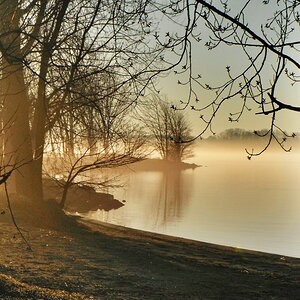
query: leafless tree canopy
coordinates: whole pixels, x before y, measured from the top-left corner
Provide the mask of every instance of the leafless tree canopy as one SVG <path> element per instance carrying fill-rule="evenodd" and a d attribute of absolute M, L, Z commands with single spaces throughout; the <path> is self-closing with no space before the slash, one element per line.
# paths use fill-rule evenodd
<path fill-rule="evenodd" d="M 143 1 L 88 1 L 84 0 L 72 1 L 19 1 L 12 1 L 1 1 L 0 6 L 1 13 L 0 32 L 1 66 L 2 123 L 4 127 L 4 150 L 6 163 L 26 162 L 14 177 L 14 189 L 30 198 L 42 199 L 42 185 L 41 180 L 43 156 L 47 137 L 53 135 L 53 130 L 68 138 L 70 148 L 75 137 L 82 133 L 91 139 L 98 137 L 87 130 L 102 129 L 101 138 L 106 139 L 104 132 L 112 134 L 112 125 L 114 119 L 126 111 L 138 98 L 144 92 L 147 85 L 151 84 L 153 77 L 163 70 L 159 55 L 165 49 L 154 42 L 154 37 L 148 37 L 148 3 Z M 98 125 L 90 124 L 96 112 L 101 119 L 97 119 Z"/>
<path fill-rule="evenodd" d="M 181 106 L 173 106 L 174 110 L 190 108 L 199 114 L 204 126 L 200 131 L 199 137 L 207 130 L 213 131 L 212 124 L 216 115 L 230 99 L 238 101 L 240 108 L 230 114 L 229 121 L 237 122 L 253 103 L 259 108 L 258 113 L 270 118 L 270 129 L 266 134 L 269 138 L 267 145 L 274 139 L 284 148 L 284 144 L 276 135 L 275 131 L 278 127 L 275 116 L 282 110 L 300 111 L 299 107 L 290 104 L 288 99 L 279 99 L 277 92 L 283 77 L 295 86 L 299 81 L 299 1 L 286 0 L 264 1 L 245 0 L 237 5 L 235 1 L 173 0 L 169 1 L 121 0 L 112 1 L 82 0 L 25 0 L 0 0 L 1 102 L 1 125 L 3 136 L 4 165 L 22 165 L 10 178 L 11 188 L 29 198 L 42 199 L 42 165 L 46 141 L 58 134 L 68 140 L 70 150 L 78 137 L 90 138 L 90 146 L 94 144 L 93 138 L 101 139 L 104 144 L 107 135 L 118 133 L 115 118 L 126 113 L 127 109 L 136 105 L 149 88 L 156 92 L 155 79 L 158 75 L 174 71 L 178 78 L 178 84 L 188 86 L 188 94 Z M 238 70 L 229 65 L 224 66 L 228 77 L 221 83 L 207 83 L 198 72 L 196 63 L 193 59 L 196 47 L 204 46 L 213 51 L 222 45 L 237 47 L 245 59 Z M 272 16 L 258 24 L 248 22 L 250 9 L 253 3 L 271 8 Z M 201 99 L 201 89 L 210 92 L 209 101 Z M 90 131 L 96 128 L 101 132 L 100 137 Z M 201 36 L 208 32 L 204 44 Z M 252 156 L 260 153 L 248 153 Z M 272 75 L 265 78 L 267 73 Z"/>

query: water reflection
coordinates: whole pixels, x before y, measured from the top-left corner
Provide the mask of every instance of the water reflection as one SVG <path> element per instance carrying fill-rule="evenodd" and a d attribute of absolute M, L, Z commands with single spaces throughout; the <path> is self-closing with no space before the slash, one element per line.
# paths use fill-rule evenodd
<path fill-rule="evenodd" d="M 158 198 L 158 203 L 157 207 L 154 211 L 156 214 L 155 220 L 155 224 L 159 226 L 164 225 L 169 221 L 174 221 L 178 219 L 181 215 L 182 210 L 181 189 L 181 171 L 178 167 L 173 169 L 169 169 L 162 171 L 162 178 L 160 184 L 160 195 Z"/>
<path fill-rule="evenodd" d="M 300 203 L 299 199 L 300 189 L 300 161 L 298 155 L 271 154 L 250 162 L 241 154 L 231 152 L 221 153 L 209 151 L 198 156 L 195 162 L 208 166 L 190 170 L 171 169 L 158 171 L 124 171 L 122 177 L 127 182 L 126 186 L 113 192 L 116 199 L 126 200 L 125 206 L 117 210 L 106 213 L 100 211 L 90 216 L 96 219 L 134 228 L 194 239 L 213 243 L 300 257 Z"/>
<path fill-rule="evenodd" d="M 169 166 L 161 168 L 159 171 L 148 171 L 124 168 L 120 180 L 124 182 L 124 187 L 110 191 L 116 198 L 125 202 L 125 206 L 118 210 L 106 212 L 100 210 L 95 213 L 91 213 L 90 217 L 98 219 L 105 222 L 110 222 L 135 228 L 153 231 L 157 231 L 166 230 L 181 221 L 184 214 L 184 209 L 188 204 L 190 191 L 186 190 L 182 191 L 182 185 L 185 180 L 183 177 L 183 171 L 178 167 Z"/>

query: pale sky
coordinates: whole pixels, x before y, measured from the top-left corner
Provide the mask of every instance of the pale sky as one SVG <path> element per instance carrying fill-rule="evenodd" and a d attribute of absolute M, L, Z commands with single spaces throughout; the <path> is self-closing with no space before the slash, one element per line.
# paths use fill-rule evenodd
<path fill-rule="evenodd" d="M 194 74 L 201 74 L 205 82 L 212 85 L 222 82 L 226 77 L 226 66 L 230 66 L 233 73 L 237 73 L 241 68 L 241 66 L 245 66 L 248 62 L 242 54 L 238 46 L 219 46 L 216 50 L 209 51 L 204 45 L 207 40 L 207 30 L 201 28 L 202 36 L 202 41 L 193 45 L 193 62 Z M 259 111 L 256 105 L 251 106 L 252 111 L 244 115 L 238 123 L 234 123 L 228 122 L 229 112 L 236 112 L 241 102 L 237 98 L 226 105 L 214 121 L 213 129 L 218 132 L 228 128 L 243 128 L 249 130 L 269 128 L 269 117 L 254 114 Z M 162 94 L 165 94 L 169 100 L 175 103 L 179 106 L 179 100 L 186 101 L 188 93 L 187 87 L 177 84 L 178 79 L 173 72 L 165 78 L 159 79 L 158 87 Z M 255 0 L 248 11 L 247 19 L 251 28 L 255 29 L 260 28 L 260 24 L 259 20 L 265 20 L 266 15 L 272 16 L 272 7 L 277 5 L 275 0 L 271 5 L 261 6 L 261 1 Z M 279 100 L 288 104 L 300 106 L 299 100 L 300 94 L 300 83 L 297 84 L 292 87 L 287 80 L 283 80 L 279 85 L 276 94 Z M 278 125 L 281 125 L 283 129 L 289 132 L 300 132 L 300 113 L 284 111 L 280 111 L 277 116 Z M 199 113 L 188 110 L 186 112 L 193 124 L 193 132 L 196 134 L 203 126 L 199 117 Z M 201 89 L 197 89 L 197 95 L 198 99 L 205 101 L 213 96 Z M 162 32 L 172 31 L 172 27 L 162 22 Z M 267 69 L 263 72 L 264 80 L 268 81 L 272 75 Z M 230 0 L 229 5 L 231 3 L 236 7 L 246 1 Z M 296 60 L 300 61 L 300 53 L 298 57 L 293 56 Z M 189 105 L 195 105 L 194 102 Z M 298 31 L 300 37 L 299 26 Z"/>

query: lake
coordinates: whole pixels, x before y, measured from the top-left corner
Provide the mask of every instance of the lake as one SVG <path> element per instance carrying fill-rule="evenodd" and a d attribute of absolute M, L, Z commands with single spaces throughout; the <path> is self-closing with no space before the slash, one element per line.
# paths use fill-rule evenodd
<path fill-rule="evenodd" d="M 167 172 L 155 171 L 135 171 L 126 170 L 121 177 L 126 186 L 110 191 L 119 200 L 126 200 L 125 206 L 117 210 L 107 212 L 99 211 L 88 214 L 90 218 L 128 227 L 218 244 L 296 257 L 300 257 L 300 156 L 298 150 L 288 154 L 281 151 L 270 151 L 249 161 L 242 147 L 223 147 L 210 146 L 196 149 L 195 156 L 190 161 L 203 165 L 193 170 L 172 170 Z"/>

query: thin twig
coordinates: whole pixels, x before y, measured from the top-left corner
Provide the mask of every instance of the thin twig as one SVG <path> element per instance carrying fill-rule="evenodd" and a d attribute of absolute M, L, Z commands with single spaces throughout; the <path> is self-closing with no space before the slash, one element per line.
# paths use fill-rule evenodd
<path fill-rule="evenodd" d="M 19 233 L 24 242 L 26 243 L 27 247 L 28 250 L 32 251 L 32 248 L 24 236 L 19 227 L 15 219 L 15 217 L 12 210 L 10 200 L 8 193 L 7 187 L 7 183 L 8 182 L 4 181 L 5 195 L 6 193 L 7 202 L 8 206 L 14 225 Z"/>

